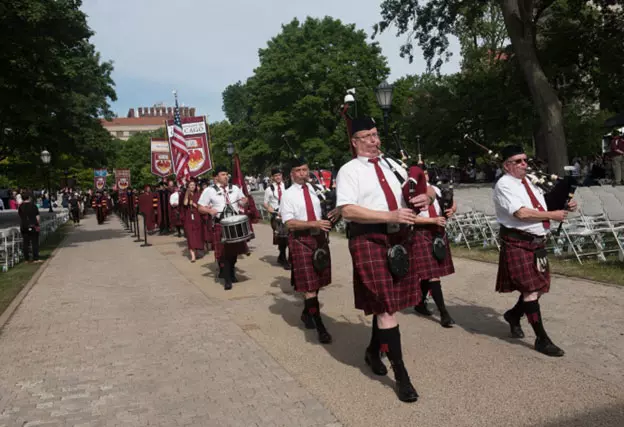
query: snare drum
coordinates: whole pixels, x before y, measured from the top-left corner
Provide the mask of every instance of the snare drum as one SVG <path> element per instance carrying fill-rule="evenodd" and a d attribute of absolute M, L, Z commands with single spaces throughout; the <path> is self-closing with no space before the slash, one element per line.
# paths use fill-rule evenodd
<path fill-rule="evenodd" d="M 251 230 L 248 216 L 244 215 L 236 215 L 221 219 L 220 224 L 222 228 L 222 243 L 226 244 L 231 243 L 245 242 L 253 238 L 254 234 Z"/>

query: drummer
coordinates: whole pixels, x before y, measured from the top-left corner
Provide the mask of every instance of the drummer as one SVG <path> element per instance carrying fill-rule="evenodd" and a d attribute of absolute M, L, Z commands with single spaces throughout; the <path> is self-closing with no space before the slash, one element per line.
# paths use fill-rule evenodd
<path fill-rule="evenodd" d="M 282 218 L 279 214 L 279 207 L 286 188 L 283 182 L 282 171 L 278 168 L 272 168 L 271 173 L 272 183 L 266 188 L 264 198 L 264 207 L 271 215 L 271 226 L 273 230 L 273 244 L 278 246 L 279 252 L 278 263 L 283 266 L 285 270 L 290 270 L 290 265 L 286 254 L 286 250 L 288 246 L 288 235 L 283 236 L 279 233 L 281 224 L 283 228 Z"/>
<path fill-rule="evenodd" d="M 245 254 L 249 251 L 246 242 L 229 243 L 221 241 L 222 233 L 222 226 L 220 222 L 225 216 L 238 215 L 241 208 L 247 205 L 247 200 L 242 191 L 239 187 L 228 182 L 229 178 L 227 168 L 223 166 L 217 166 L 213 172 L 214 180 L 214 185 L 208 186 L 202 193 L 198 202 L 200 213 L 212 215 L 214 224 L 213 242 L 215 253 L 215 258 L 219 266 L 219 277 L 224 279 L 224 287 L 226 291 L 232 289 L 232 284 L 238 281 L 235 275 L 235 266 L 238 255 Z"/>

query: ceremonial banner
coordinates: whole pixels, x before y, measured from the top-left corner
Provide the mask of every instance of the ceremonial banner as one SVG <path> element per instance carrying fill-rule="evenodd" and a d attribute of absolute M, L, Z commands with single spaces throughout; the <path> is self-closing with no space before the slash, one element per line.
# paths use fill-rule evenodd
<path fill-rule="evenodd" d="M 183 117 L 181 120 L 183 131 L 189 153 L 189 161 L 188 165 L 191 177 L 197 177 L 207 172 L 212 169 L 212 161 L 210 153 L 210 148 L 209 129 L 204 117 Z M 171 144 L 171 139 L 174 135 L 174 120 L 167 120 L 167 133 Z"/>
<path fill-rule="evenodd" d="M 151 138 L 151 173 L 157 176 L 166 177 L 173 174 L 172 163 L 168 140 L 164 138 Z"/>
<path fill-rule="evenodd" d="M 127 191 L 131 184 L 130 173 L 130 169 L 115 169 L 114 171 L 116 186 L 119 191 Z"/>
<path fill-rule="evenodd" d="M 94 187 L 96 191 L 103 191 L 106 185 L 107 174 L 107 170 L 105 169 L 94 169 Z"/>

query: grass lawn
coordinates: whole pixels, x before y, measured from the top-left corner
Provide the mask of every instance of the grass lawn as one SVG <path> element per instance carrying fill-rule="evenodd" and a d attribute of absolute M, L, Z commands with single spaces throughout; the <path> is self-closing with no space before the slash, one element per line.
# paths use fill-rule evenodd
<path fill-rule="evenodd" d="M 0 314 L 2 314 L 35 273 L 44 264 L 32 264 L 21 262 L 4 273 L 0 273 Z M 47 241 L 40 249 L 40 259 L 45 260 L 49 258 L 52 252 L 62 241 L 69 230 L 70 226 L 65 224 L 48 237 Z"/>
<path fill-rule="evenodd" d="M 551 267 L 551 272 L 557 274 L 572 277 L 587 279 L 611 284 L 624 285 L 624 263 L 617 260 L 617 257 L 607 258 L 607 262 L 601 262 L 596 260 L 584 259 L 581 266 L 576 259 L 564 259 L 549 255 L 549 260 Z M 475 249 L 469 250 L 464 247 L 452 246 L 452 253 L 454 257 L 459 257 L 479 261 L 494 263 L 498 263 L 499 255 L 498 251 L 490 249 Z"/>

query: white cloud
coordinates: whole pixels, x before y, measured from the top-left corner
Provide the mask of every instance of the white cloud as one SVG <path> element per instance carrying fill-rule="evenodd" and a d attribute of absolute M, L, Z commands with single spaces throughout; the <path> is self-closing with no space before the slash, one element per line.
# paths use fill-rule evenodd
<path fill-rule="evenodd" d="M 304 20 L 308 16 L 318 17 L 329 16 L 340 19 L 345 23 L 351 23 L 371 34 L 373 24 L 380 19 L 380 0 L 271 0 L 267 1 L 249 0 L 218 1 L 214 0 L 84 0 L 82 9 L 87 13 L 89 25 L 96 33 L 92 40 L 104 59 L 112 59 L 115 65 L 114 78 L 118 83 L 118 101 L 114 107 L 120 115 L 124 115 L 128 107 L 151 104 L 161 101 L 171 102 L 171 89 L 178 88 L 183 101 L 188 105 L 196 106 L 202 114 L 208 114 L 211 121 L 222 119 L 221 93 L 227 85 L 248 78 L 258 64 L 258 49 L 265 47 L 267 41 L 281 31 L 281 24 L 290 22 L 294 17 Z M 399 48 L 405 38 L 398 38 L 390 31 L 377 38 L 391 67 L 391 80 L 407 74 L 423 73 L 426 62 L 417 54 L 413 64 L 399 57 Z M 459 69 L 457 53 L 453 60 L 443 68 L 443 72 L 453 72 Z M 137 81 L 144 82 L 140 87 L 150 89 L 126 91 L 126 87 L 134 85 Z M 453 51 L 458 51 L 455 43 Z"/>

